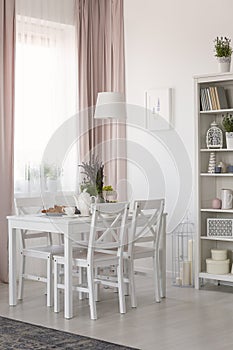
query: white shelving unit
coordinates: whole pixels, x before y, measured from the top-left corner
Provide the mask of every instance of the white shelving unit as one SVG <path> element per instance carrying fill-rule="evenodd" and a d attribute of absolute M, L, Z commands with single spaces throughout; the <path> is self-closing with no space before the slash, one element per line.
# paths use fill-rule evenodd
<path fill-rule="evenodd" d="M 228 188 L 233 190 L 233 173 L 208 174 L 208 167 L 210 152 L 215 152 L 217 163 L 222 161 L 229 165 L 233 165 L 233 149 L 226 149 L 226 145 L 221 149 L 207 149 L 206 144 L 206 133 L 209 128 L 211 123 L 215 120 L 221 128 L 222 115 L 228 112 L 233 114 L 233 74 L 227 73 L 221 74 L 213 74 L 198 76 L 194 76 L 195 92 L 195 109 L 196 131 L 196 167 L 195 171 L 196 207 L 197 229 L 196 254 L 195 285 L 196 289 L 200 287 L 200 280 L 209 280 L 225 282 L 233 282 L 233 274 L 218 275 L 206 273 L 206 258 L 211 258 L 211 249 L 215 248 L 227 249 L 231 264 L 232 263 L 233 239 L 226 237 L 207 237 L 207 218 L 233 218 L 233 210 L 211 209 L 212 199 L 221 197 L 221 188 Z M 200 89 L 209 87 L 211 86 L 224 86 L 227 96 L 228 104 L 229 108 L 220 110 L 200 111 Z"/>

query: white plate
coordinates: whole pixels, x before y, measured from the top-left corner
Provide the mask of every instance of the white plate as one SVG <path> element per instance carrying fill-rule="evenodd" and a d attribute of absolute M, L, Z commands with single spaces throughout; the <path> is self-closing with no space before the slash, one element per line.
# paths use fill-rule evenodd
<path fill-rule="evenodd" d="M 61 213 L 42 213 L 45 214 L 46 216 L 55 217 L 61 217 L 64 215 Z"/>
<path fill-rule="evenodd" d="M 80 214 L 76 214 L 70 215 L 65 214 L 64 217 L 71 218 L 76 218 L 80 216 Z"/>

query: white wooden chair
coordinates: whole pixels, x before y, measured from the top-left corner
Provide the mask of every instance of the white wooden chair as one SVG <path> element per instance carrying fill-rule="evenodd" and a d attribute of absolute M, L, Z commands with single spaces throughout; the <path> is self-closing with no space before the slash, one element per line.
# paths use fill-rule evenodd
<path fill-rule="evenodd" d="M 45 232 L 39 232 L 24 230 L 20 230 L 20 253 L 19 274 L 19 278 L 18 299 L 23 299 L 23 294 L 24 280 L 27 279 L 37 281 L 45 282 L 47 285 L 47 305 L 48 307 L 52 306 L 53 302 L 53 293 L 52 262 L 52 258 L 54 254 L 58 254 L 64 251 L 63 245 L 60 238 L 58 241 L 58 244 L 53 244 L 53 238 L 51 233 Z M 52 201 L 55 199 L 49 198 L 45 199 L 41 197 L 26 197 L 22 198 L 15 198 L 15 202 L 16 214 L 19 215 L 31 214 L 40 213 L 45 203 L 53 206 Z M 44 260 L 46 261 L 46 277 L 34 274 L 25 273 L 25 269 L 26 257 Z M 35 245 L 36 238 L 40 243 Z M 57 202 L 56 204 L 61 204 Z"/>
<path fill-rule="evenodd" d="M 154 200 L 136 200 L 134 203 L 132 223 L 131 229 L 129 232 L 128 245 L 128 249 L 124 256 L 127 261 L 128 271 L 127 270 L 128 278 L 124 281 L 129 283 L 130 289 L 132 307 L 137 307 L 135 288 L 135 272 L 134 261 L 138 259 L 151 257 L 153 261 L 153 271 L 155 294 L 155 298 L 156 302 L 160 302 L 160 289 L 161 291 L 159 252 L 159 244 L 161 235 L 162 217 L 164 209 L 164 199 L 156 199 Z"/>
<path fill-rule="evenodd" d="M 93 320 L 97 319 L 97 315 L 95 297 L 95 284 L 101 284 L 113 287 L 118 289 L 119 299 L 119 305 L 120 313 L 125 313 L 126 311 L 124 291 L 123 272 L 123 257 L 125 237 L 127 229 L 126 223 L 128 212 L 128 203 L 116 203 L 106 204 L 96 204 L 92 216 L 90 227 L 90 232 L 88 244 L 88 248 L 77 252 L 73 253 L 73 266 L 86 269 L 87 277 L 87 283 L 76 286 L 73 286 L 73 290 L 89 294 L 90 316 Z M 59 274 L 59 266 L 64 264 L 64 256 L 60 255 L 54 257 L 54 311 L 58 313 L 60 309 L 58 289 L 64 289 L 64 285 L 58 282 Z M 96 269 L 111 266 L 113 265 L 117 267 L 117 279 L 114 281 L 109 281 L 108 276 L 104 276 L 103 274 L 95 274 Z"/>

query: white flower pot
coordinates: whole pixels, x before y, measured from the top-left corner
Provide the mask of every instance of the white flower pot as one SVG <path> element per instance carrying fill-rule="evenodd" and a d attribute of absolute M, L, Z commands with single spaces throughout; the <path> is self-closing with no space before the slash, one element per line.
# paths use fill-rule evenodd
<path fill-rule="evenodd" d="M 231 64 L 231 56 L 227 57 L 218 57 L 218 60 L 219 72 L 223 73 L 228 72 L 230 72 Z"/>
<path fill-rule="evenodd" d="M 233 132 L 226 132 L 226 143 L 227 149 L 233 149 Z"/>

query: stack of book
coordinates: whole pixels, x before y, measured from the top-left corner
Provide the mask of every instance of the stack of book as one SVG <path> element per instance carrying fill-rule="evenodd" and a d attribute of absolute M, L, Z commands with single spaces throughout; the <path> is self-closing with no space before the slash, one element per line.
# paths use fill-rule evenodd
<path fill-rule="evenodd" d="M 226 96 L 226 92 L 223 86 L 210 86 L 209 87 L 203 88 L 200 89 L 200 94 L 201 110 L 204 111 L 214 110 L 227 109 L 228 105 Z"/>

